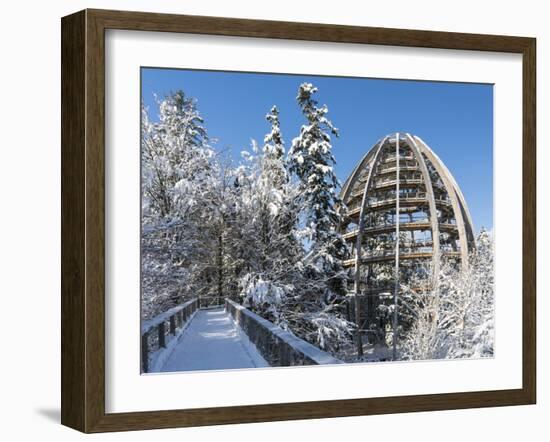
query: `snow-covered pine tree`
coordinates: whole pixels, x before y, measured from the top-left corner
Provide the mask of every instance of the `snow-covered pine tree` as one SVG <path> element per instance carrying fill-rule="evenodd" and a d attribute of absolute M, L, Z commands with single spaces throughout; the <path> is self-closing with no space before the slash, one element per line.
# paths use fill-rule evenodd
<path fill-rule="evenodd" d="M 263 253 L 266 263 L 271 263 L 270 267 L 277 274 L 276 279 L 289 279 L 287 274 L 295 267 L 296 263 L 302 256 L 302 249 L 296 238 L 295 232 L 297 225 L 297 211 L 294 205 L 296 193 L 296 187 L 290 180 L 285 157 L 284 143 L 280 129 L 279 112 L 276 106 L 272 106 L 271 112 L 266 115 L 266 119 L 271 125 L 271 130 L 264 138 L 264 144 L 262 154 L 259 158 L 258 195 L 257 199 L 258 207 L 263 214 L 262 237 Z"/>
<path fill-rule="evenodd" d="M 347 245 L 337 229 L 341 222 L 340 215 L 336 208 L 340 202 L 337 194 L 338 180 L 333 169 L 335 162 L 332 152 L 331 135 L 338 136 L 338 131 L 327 117 L 328 109 L 326 105 L 320 107 L 314 95 L 319 90 L 310 83 L 303 83 L 299 87 L 296 99 L 308 123 L 301 127 L 299 136 L 294 139 L 288 156 L 289 169 L 297 182 L 297 195 L 295 201 L 295 206 L 299 214 L 300 225 L 297 234 L 306 246 L 307 253 L 300 265 L 300 275 L 296 283 L 297 296 L 294 300 L 293 311 L 294 316 L 292 328 L 300 336 L 324 349 L 336 352 L 341 344 L 348 341 L 351 325 L 343 317 L 341 304 L 346 288 L 347 274 L 342 264 L 348 253 Z"/>
<path fill-rule="evenodd" d="M 284 144 L 280 129 L 278 109 L 274 105 L 265 118 L 271 125 L 271 130 L 264 138 L 264 145 L 261 150 L 253 141 L 252 152 L 245 153 L 245 165 L 240 170 L 241 232 L 246 232 L 246 243 L 237 246 L 248 248 L 246 270 L 240 282 L 242 300 L 245 304 L 264 317 L 284 327 L 287 327 L 287 299 L 292 295 L 297 275 L 296 265 L 303 256 L 303 251 L 294 233 L 297 222 L 297 213 L 294 209 L 295 191 L 294 186 L 289 179 L 284 156 Z"/>
<path fill-rule="evenodd" d="M 271 131 L 265 135 L 263 151 L 265 159 L 266 167 L 270 176 L 271 181 L 275 184 L 277 188 L 281 189 L 283 185 L 288 182 L 288 175 L 284 158 L 285 151 L 283 139 L 280 126 L 279 111 L 277 106 L 273 106 L 265 118 L 271 125 Z"/>
<path fill-rule="evenodd" d="M 299 209 L 297 205 L 297 195 L 299 190 L 295 182 L 290 179 L 290 173 L 287 160 L 284 156 L 285 152 L 284 143 L 280 130 L 279 111 L 275 105 L 265 117 L 271 123 L 272 131 L 264 137 L 262 169 L 262 176 L 266 177 L 263 183 L 266 193 L 271 188 L 272 200 L 270 204 L 270 212 L 274 215 L 272 226 L 273 234 L 270 241 L 270 246 L 266 251 L 267 259 L 272 263 L 273 279 L 286 288 L 287 295 L 295 296 L 296 288 L 296 281 L 300 280 L 301 274 L 301 263 L 304 255 L 304 251 L 297 232 L 299 221 Z"/>
<path fill-rule="evenodd" d="M 303 221 L 302 235 L 310 243 L 308 263 L 313 274 L 313 279 L 322 279 L 325 283 L 325 290 L 320 293 L 328 299 L 344 293 L 345 289 L 346 274 L 341 264 L 348 252 L 345 242 L 337 230 L 341 222 L 341 217 L 335 206 L 340 203 L 337 193 L 339 183 L 333 168 L 336 162 L 332 153 L 331 135 L 338 136 L 338 131 L 327 117 L 328 109 L 326 105 L 319 107 L 314 95 L 319 90 L 310 83 L 302 83 L 298 89 L 297 101 L 307 121 L 301 128 L 299 136 L 294 139 L 289 154 L 290 171 L 295 174 L 299 181 L 299 190 L 298 205 Z"/>

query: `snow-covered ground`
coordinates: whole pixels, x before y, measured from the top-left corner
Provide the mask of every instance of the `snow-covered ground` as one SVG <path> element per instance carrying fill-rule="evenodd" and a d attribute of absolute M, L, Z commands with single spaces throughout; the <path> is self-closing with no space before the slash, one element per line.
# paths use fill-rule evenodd
<path fill-rule="evenodd" d="M 202 370 L 250 368 L 269 366 L 257 350 L 255 346 L 250 343 L 242 331 L 238 328 L 224 308 L 220 307 L 215 309 L 199 310 L 194 317 L 172 353 L 167 357 L 166 361 L 160 371 L 165 372 Z"/>

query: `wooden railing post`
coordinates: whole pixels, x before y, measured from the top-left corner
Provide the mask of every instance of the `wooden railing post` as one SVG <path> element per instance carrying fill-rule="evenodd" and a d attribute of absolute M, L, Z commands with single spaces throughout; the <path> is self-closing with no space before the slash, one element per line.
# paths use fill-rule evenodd
<path fill-rule="evenodd" d="M 178 332 L 178 327 L 182 329 L 196 310 L 198 305 L 198 299 L 195 298 L 183 304 L 158 315 L 155 318 L 142 322 L 141 339 L 141 368 L 144 373 L 150 371 L 150 355 L 154 352 L 167 347 L 166 332 L 166 322 L 169 322 L 169 332 L 172 336 L 176 336 Z M 155 335 L 156 332 L 158 339 L 158 350 L 155 345 L 155 350 L 150 348 L 150 334 Z"/>
<path fill-rule="evenodd" d="M 170 324 L 170 334 L 174 335 L 175 337 L 176 331 L 176 316 L 174 315 L 169 318 Z"/>
<path fill-rule="evenodd" d="M 164 322 L 161 322 L 158 326 L 158 333 L 159 347 L 164 348 L 166 348 L 165 335 L 165 326 Z"/>
<path fill-rule="evenodd" d="M 148 333 L 144 333 L 142 336 L 141 348 L 142 366 L 142 372 L 147 373 L 149 369 L 149 352 L 148 337 Z"/>

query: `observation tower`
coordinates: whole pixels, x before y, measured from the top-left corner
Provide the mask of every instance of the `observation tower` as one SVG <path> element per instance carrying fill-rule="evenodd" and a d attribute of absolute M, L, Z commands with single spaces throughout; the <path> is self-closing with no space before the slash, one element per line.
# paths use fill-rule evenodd
<path fill-rule="evenodd" d="M 383 138 L 371 148 L 361 160 L 343 185 L 341 196 L 345 209 L 342 232 L 352 251 L 351 258 L 344 262 L 345 267 L 352 268 L 353 289 L 350 295 L 355 297 L 354 310 L 355 321 L 363 331 L 381 327 L 380 305 L 399 305 L 397 300 L 402 284 L 413 284 L 424 272 L 426 281 L 433 281 L 432 277 L 439 273 L 440 257 L 455 260 L 459 265 L 468 266 L 468 253 L 475 246 L 472 220 L 464 197 L 451 173 L 430 147 L 419 137 L 406 133 L 393 133 Z M 397 314 L 394 308 L 393 326 L 385 329 L 395 329 L 397 325 Z"/>

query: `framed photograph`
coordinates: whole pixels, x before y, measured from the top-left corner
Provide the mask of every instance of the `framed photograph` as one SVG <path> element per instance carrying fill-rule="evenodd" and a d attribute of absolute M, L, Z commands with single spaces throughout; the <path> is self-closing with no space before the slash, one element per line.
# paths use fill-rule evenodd
<path fill-rule="evenodd" d="M 529 404 L 536 401 L 536 211 L 535 42 L 534 38 L 98 10 L 87 10 L 62 18 L 62 423 L 84 433 Z"/>

